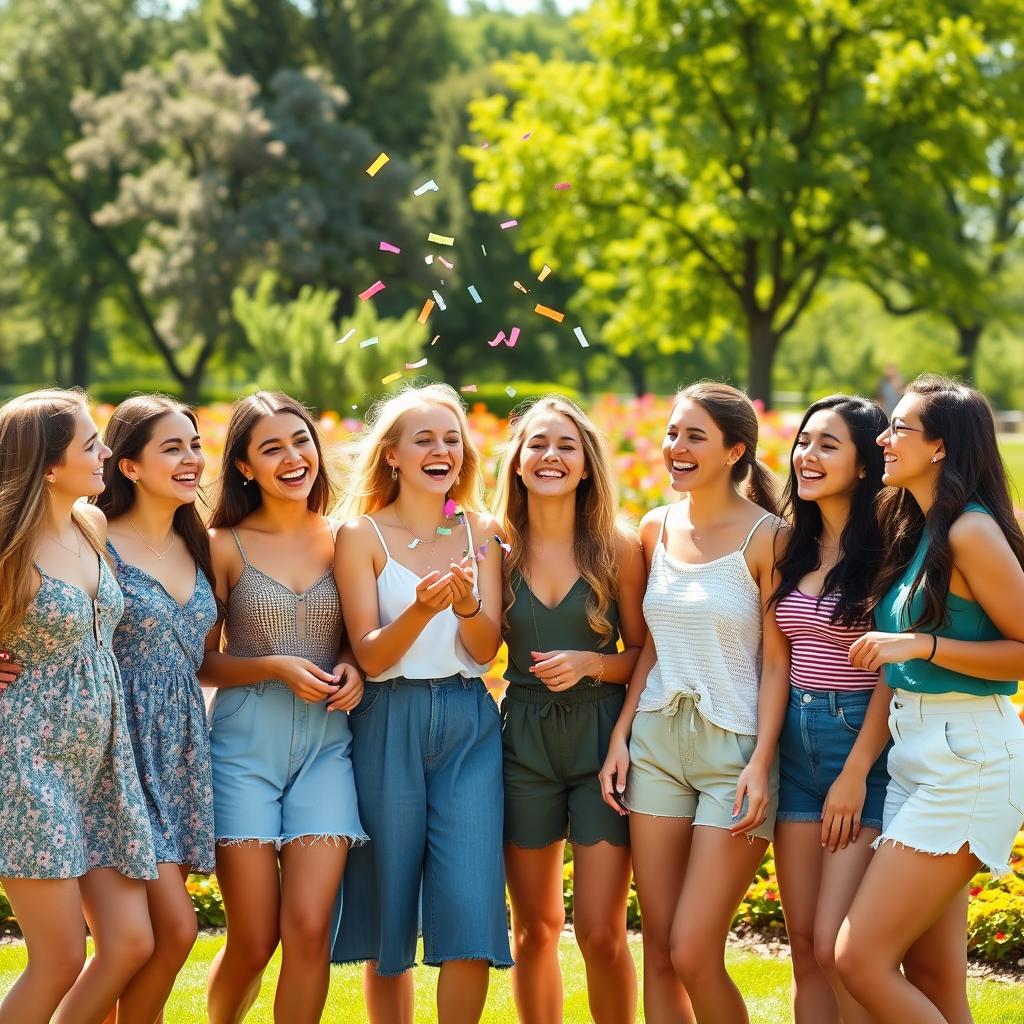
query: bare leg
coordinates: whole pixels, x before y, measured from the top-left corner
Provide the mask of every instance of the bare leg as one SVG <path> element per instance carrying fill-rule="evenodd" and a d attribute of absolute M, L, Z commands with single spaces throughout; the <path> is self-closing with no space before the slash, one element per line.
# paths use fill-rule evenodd
<path fill-rule="evenodd" d="M 146 883 L 147 899 L 154 937 L 154 951 L 152 957 L 131 980 L 118 1001 L 116 1016 L 117 1024 L 154 1024 L 169 996 L 178 973 L 187 959 L 197 936 L 197 922 L 194 907 L 185 886 L 188 869 L 178 864 L 162 863 L 158 865 L 159 880 Z"/>
<path fill-rule="evenodd" d="M 775 863 L 790 947 L 793 971 L 792 1000 L 795 1024 L 840 1024 L 839 1008 L 829 980 L 819 966 L 815 956 L 815 916 L 821 886 L 822 862 L 826 854 L 820 843 L 821 824 L 812 822 L 779 822 L 774 832 Z"/>
<path fill-rule="evenodd" d="M 694 829 L 691 818 L 656 817 L 632 812 L 630 816 L 631 850 L 643 923 L 642 934 L 644 955 L 643 992 L 646 1024 L 695 1024 L 696 1019 L 688 995 L 675 971 L 671 954 L 672 923 L 681 890 Z"/>
<path fill-rule="evenodd" d="M 701 1024 L 740 1024 L 749 1020 L 741 994 L 725 968 L 725 946 L 733 916 L 768 846 L 767 840 L 732 836 L 726 829 L 697 825 L 694 832 L 682 891 L 673 923 L 671 944 L 673 965 L 690 995 L 696 1019 Z"/>
<path fill-rule="evenodd" d="M 376 974 L 376 962 L 368 962 L 364 969 L 363 981 L 364 995 L 369 1021 L 373 1024 L 413 1024 L 415 997 L 412 971 L 407 971 L 400 975 L 383 977 Z"/>
<path fill-rule="evenodd" d="M 129 879 L 112 868 L 94 868 L 79 880 L 85 916 L 94 941 L 94 954 L 71 989 L 61 1002 L 54 1019 L 54 1024 L 101 1024 L 132 978 L 152 956 L 154 944 L 144 881 Z"/>
<path fill-rule="evenodd" d="M 240 1024 L 259 994 L 263 971 L 273 955 L 279 939 L 280 891 L 277 852 L 273 844 L 254 841 L 218 846 L 216 853 L 217 875 L 224 901 L 228 927 L 226 943 L 216 955 L 210 969 L 207 1004 L 210 1024 Z"/>
<path fill-rule="evenodd" d="M 563 1003 L 562 981 L 558 956 L 558 944 L 565 922 L 562 877 L 564 843 L 558 842 L 541 849 L 528 849 L 509 844 L 505 846 L 506 879 L 512 906 L 512 951 L 515 964 L 512 970 L 512 986 L 519 1019 L 534 1024 L 561 1024 Z"/>
<path fill-rule="evenodd" d="M 837 946 L 837 966 L 847 990 L 873 1015 L 878 1024 L 949 1024 L 932 1000 L 900 972 L 900 964 L 910 948 L 938 922 L 979 867 L 979 861 L 964 847 L 958 854 L 934 856 L 886 843 L 875 852 L 849 913 L 840 930 Z"/>
<path fill-rule="evenodd" d="M 59 1003 L 75 983 L 85 963 L 85 927 L 78 879 L 37 880 L 33 879 L 3 878 L 2 883 L 25 939 L 28 952 L 28 964 L 0 1004 L 0 1024 L 48 1024 Z"/>
<path fill-rule="evenodd" d="M 274 1007 L 275 1020 L 281 1024 L 316 1024 L 321 1018 L 329 987 L 330 931 L 333 909 L 347 858 L 348 846 L 344 839 L 301 837 L 284 845 L 281 852 L 282 878 L 280 926 L 282 950 L 282 965 Z"/>
<path fill-rule="evenodd" d="M 632 1024 L 636 1017 L 637 1001 L 636 970 L 628 947 L 626 929 L 626 909 L 632 865 L 629 847 L 600 842 L 593 845 L 574 844 L 574 929 L 586 966 L 590 1012 L 596 1024 Z"/>
<path fill-rule="evenodd" d="M 438 1024 L 478 1024 L 484 1008 L 489 982 L 489 963 L 479 960 L 451 960 L 443 963 L 440 968 L 437 989 Z"/>

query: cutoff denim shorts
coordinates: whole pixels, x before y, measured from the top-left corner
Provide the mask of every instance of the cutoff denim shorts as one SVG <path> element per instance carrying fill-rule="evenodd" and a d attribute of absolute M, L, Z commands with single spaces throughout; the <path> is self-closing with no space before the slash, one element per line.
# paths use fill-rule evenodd
<path fill-rule="evenodd" d="M 828 791 L 842 770 L 862 726 L 873 689 L 820 691 L 791 686 L 789 702 L 780 739 L 780 789 L 777 822 L 820 822 Z M 861 818 L 861 826 L 881 830 L 884 804 L 889 776 L 886 768 L 887 748 L 871 768 L 866 779 L 867 792 Z"/>
<path fill-rule="evenodd" d="M 995 875 L 1005 874 L 1015 838 L 1024 819 L 1024 727 L 1008 697 L 1002 695 L 980 696 L 956 693 L 932 694 L 896 690 L 891 701 L 889 724 L 895 741 L 887 762 L 891 778 L 885 803 L 882 834 L 874 845 L 890 842 L 922 852 L 938 855 L 957 853 L 965 845 Z"/>
<path fill-rule="evenodd" d="M 379 683 L 368 682 L 362 701 L 351 714 L 354 768 L 361 816 L 372 842 L 350 853 L 342 885 L 341 920 L 331 959 L 336 963 L 374 961 L 379 975 L 399 975 L 415 965 L 418 925 L 422 921 L 424 964 L 435 966 L 451 960 L 485 960 L 493 967 L 512 967 L 505 902 L 503 847 L 502 749 L 498 707 L 480 679 L 457 675 L 439 679 L 410 679 L 402 677 Z"/>
<path fill-rule="evenodd" d="M 359 818 L 351 757 L 352 737 L 346 712 L 328 712 L 325 702 L 309 703 L 296 696 L 284 683 L 272 681 L 250 685 L 218 689 L 212 706 L 210 731 L 216 840 L 220 843 L 252 839 L 281 845 L 301 837 L 346 839 L 352 846 L 368 839 Z"/>

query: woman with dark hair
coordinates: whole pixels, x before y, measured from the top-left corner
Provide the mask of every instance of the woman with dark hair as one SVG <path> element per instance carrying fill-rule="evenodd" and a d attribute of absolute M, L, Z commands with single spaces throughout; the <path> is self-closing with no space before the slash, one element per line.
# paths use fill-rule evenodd
<path fill-rule="evenodd" d="M 111 452 L 101 441 L 81 393 L 49 389 L 26 394 L 0 407 L 0 645 L 22 672 L 4 695 L 0 734 L 0 878 L 27 943 L 29 963 L 0 1004 L 1 1024 L 98 1024 L 154 950 L 143 880 L 156 878 L 153 841 L 126 724 L 120 679 L 111 641 L 123 607 L 122 596 L 103 552 L 107 525 L 100 511 L 80 502 L 103 491 L 103 467 Z M 95 954 L 85 967 L 85 920 L 95 941 Z"/>
<path fill-rule="evenodd" d="M 879 504 L 886 554 L 875 588 L 875 630 L 865 634 L 850 648 L 851 665 L 872 672 L 885 665 L 885 680 L 893 690 L 889 722 L 894 744 L 887 763 L 891 777 L 884 808 L 882 836 L 838 937 L 837 964 L 843 983 L 879 1024 L 964 1024 L 972 1020 L 965 993 L 966 885 L 979 868 L 1003 874 L 1024 813 L 1024 728 L 1009 701 L 1024 671 L 1024 537 L 1015 519 L 991 410 L 978 391 L 956 382 L 925 374 L 910 385 L 877 442 L 883 448 L 885 492 Z"/>
<path fill-rule="evenodd" d="M 780 528 L 769 469 L 757 461 L 758 419 L 752 403 L 741 391 L 724 384 L 701 382 L 681 390 L 673 407 L 662 449 L 672 488 L 683 496 L 677 503 L 653 510 L 643 519 L 640 532 L 649 571 L 643 610 L 650 633 L 639 656 L 601 775 L 604 798 L 611 806 L 629 809 L 633 860 L 644 923 L 644 1003 L 647 1020 L 740 1024 L 748 1018 L 743 999 L 724 966 L 725 943 L 733 916 L 772 837 L 778 786 L 777 744 L 788 697 L 787 647 L 766 604 L 775 588 L 776 535 Z"/>
<path fill-rule="evenodd" d="M 870 625 L 870 593 L 884 553 L 873 504 L 882 486 L 883 460 L 876 439 L 887 420 L 877 405 L 863 398 L 836 395 L 814 402 L 805 413 L 793 444 L 784 503 L 792 525 L 789 540 L 777 567 L 779 583 L 771 599 L 777 622 L 790 647 L 790 699 L 780 743 L 780 793 L 774 841 L 776 864 L 793 959 L 793 1005 L 796 1024 L 871 1024 L 866 1011 L 846 993 L 835 970 L 834 951 L 838 931 L 871 855 L 870 843 L 880 832 L 888 773 L 879 752 L 888 736 L 886 688 L 879 684 L 878 673 L 850 666 L 849 648 Z"/>
<path fill-rule="evenodd" d="M 283 952 L 274 1019 L 296 1024 L 319 1021 L 327 997 L 332 915 L 350 845 L 366 841 L 356 802 L 347 711 L 362 697 L 363 681 L 348 652 L 334 572 L 336 523 L 326 517 L 333 495 L 316 427 L 304 406 L 282 394 L 261 392 L 235 403 L 226 439 L 221 490 L 212 518 L 211 543 L 216 595 L 227 612 L 202 664 L 200 679 L 219 688 L 210 712 L 217 874 L 224 896 L 229 934 L 209 973 L 208 1012 L 213 1024 L 238 1024 L 258 996 L 262 973 L 280 941 Z"/>
<path fill-rule="evenodd" d="M 195 414 L 177 401 L 157 394 L 129 397 L 114 410 L 103 437 L 112 454 L 104 465 L 105 489 L 93 499 L 109 521 L 107 549 L 115 565 L 126 607 L 114 636 L 114 650 L 122 675 L 128 725 L 153 835 L 159 878 L 146 884 L 155 945 L 154 953 L 119 998 L 117 1011 L 120 1021 L 153 1021 L 161 1011 L 196 938 L 197 920 L 185 883 L 190 871 L 213 871 L 213 807 L 209 741 L 203 696 L 196 674 L 204 656 L 205 640 L 218 619 L 207 531 L 195 507 L 205 464 Z"/>

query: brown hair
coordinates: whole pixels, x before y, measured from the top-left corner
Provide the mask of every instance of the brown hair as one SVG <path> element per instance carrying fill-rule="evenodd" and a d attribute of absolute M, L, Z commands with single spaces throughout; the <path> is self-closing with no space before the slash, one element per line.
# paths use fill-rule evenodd
<path fill-rule="evenodd" d="M 31 392 L 13 399 L 0 408 L 0 638 L 20 626 L 31 601 L 34 583 L 33 560 L 35 546 L 46 523 L 49 507 L 44 475 L 53 467 L 62 464 L 77 429 L 77 417 L 86 407 L 86 396 L 79 390 L 46 389 Z M 79 510 L 72 508 L 72 520 L 99 555 L 105 556 L 101 542 L 87 518 Z"/>
<path fill-rule="evenodd" d="M 699 381 L 679 390 L 676 398 L 686 398 L 700 405 L 723 433 L 726 448 L 742 443 L 745 449 L 730 471 L 735 485 L 743 484 L 748 499 L 774 515 L 779 515 L 779 500 L 774 476 L 769 468 L 756 457 L 759 432 L 759 425 L 755 408 L 745 393 L 727 384 L 709 381 Z"/>
<path fill-rule="evenodd" d="M 248 486 L 236 463 L 247 459 L 252 432 L 256 424 L 265 417 L 284 412 L 293 414 L 301 419 L 308 429 L 319 459 L 319 468 L 307 500 L 307 509 L 325 516 L 334 502 L 334 489 L 329 477 L 316 424 L 309 410 L 296 400 L 279 392 L 260 391 L 235 402 L 228 428 L 222 464 L 222 471 L 216 504 L 211 517 L 210 525 L 215 528 L 230 528 L 237 525 L 260 506 L 262 499 L 259 487 L 253 484 Z"/>
<path fill-rule="evenodd" d="M 137 460 L 152 438 L 155 426 L 161 417 L 173 413 L 179 413 L 187 417 L 198 431 L 198 420 L 191 408 L 167 396 L 155 394 L 131 396 L 116 407 L 105 430 L 104 442 L 112 452 L 104 467 L 105 490 L 92 501 L 110 520 L 131 511 L 136 499 L 136 490 L 130 480 L 120 471 L 121 459 Z M 172 522 L 172 529 L 181 536 L 193 558 L 214 590 L 215 585 L 207 531 L 195 503 L 185 503 L 176 510 Z"/>

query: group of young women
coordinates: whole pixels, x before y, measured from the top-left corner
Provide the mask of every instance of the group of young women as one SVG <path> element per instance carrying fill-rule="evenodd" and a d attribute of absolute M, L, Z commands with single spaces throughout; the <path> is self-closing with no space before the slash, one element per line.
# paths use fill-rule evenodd
<path fill-rule="evenodd" d="M 205 465 L 194 413 L 163 396 L 132 397 L 116 408 L 102 440 L 79 392 L 28 393 L 0 409 L 0 877 L 28 944 L 28 966 L 0 1005 L 0 1023 L 155 1024 L 196 937 L 186 877 L 216 867 L 229 924 L 210 973 L 207 1011 L 213 1024 L 243 1021 L 277 945 L 283 948 L 274 1020 L 294 1024 L 321 1019 L 331 963 L 363 962 L 366 1009 L 373 1024 L 412 1024 L 415 956 L 438 968 L 437 1015 L 444 1024 L 480 1020 L 491 968 L 512 967 L 515 1001 L 524 1023 L 562 1021 L 563 844 L 573 844 L 575 934 L 585 960 L 591 1015 L 600 1024 L 634 1021 L 638 987 L 624 922 L 634 872 L 643 920 L 643 999 L 648 1022 L 742 1022 L 749 1018 L 723 958 L 732 916 L 772 840 L 795 967 L 793 999 L 797 1024 L 966 1023 L 966 883 L 980 867 L 1002 872 L 1024 813 L 1024 729 L 1008 699 L 1024 669 L 1024 538 L 1015 520 L 988 404 L 972 388 L 923 376 L 903 396 L 890 421 L 868 400 L 836 395 L 811 405 L 797 431 L 781 517 L 769 471 L 757 461 L 758 417 L 742 391 L 705 381 L 678 392 L 663 442 L 664 467 L 680 500 L 647 514 L 637 533 L 619 522 L 612 467 L 601 435 L 576 404 L 552 395 L 513 419 L 491 514 L 484 510 L 481 464 L 458 393 L 443 384 L 409 388 L 377 405 L 354 453 L 341 518 L 315 423 L 297 401 L 262 392 L 235 403 L 209 533 L 196 506 Z M 506 641 L 508 689 L 499 709 L 479 678 Z M 216 688 L 208 724 L 200 685 Z M 96 946 L 86 963 L 83 916 Z"/>

